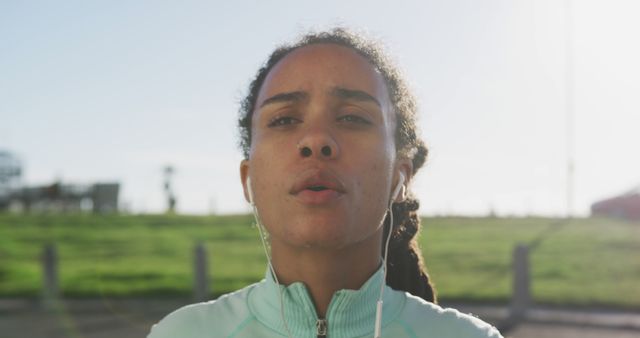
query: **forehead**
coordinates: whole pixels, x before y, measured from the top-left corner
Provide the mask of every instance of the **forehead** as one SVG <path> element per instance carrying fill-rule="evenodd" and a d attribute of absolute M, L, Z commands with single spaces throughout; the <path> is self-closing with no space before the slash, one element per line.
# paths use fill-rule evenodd
<path fill-rule="evenodd" d="M 284 92 L 301 91 L 307 92 L 320 91 L 335 87 L 362 90 L 379 100 L 384 106 L 388 106 L 389 99 L 388 90 L 382 75 L 368 60 L 350 48 L 334 44 L 315 44 L 299 48 L 291 52 L 274 66 L 266 77 L 257 99 L 256 106 L 260 106 L 261 102 L 273 95 Z"/>

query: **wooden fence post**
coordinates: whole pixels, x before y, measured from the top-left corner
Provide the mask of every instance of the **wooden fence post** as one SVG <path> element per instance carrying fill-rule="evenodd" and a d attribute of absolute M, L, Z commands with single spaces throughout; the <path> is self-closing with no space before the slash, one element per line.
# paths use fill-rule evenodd
<path fill-rule="evenodd" d="M 525 318 L 527 311 L 531 304 L 530 284 L 531 286 L 529 268 L 529 247 L 523 244 L 519 244 L 514 248 L 513 255 L 513 284 L 512 295 L 509 318 L 514 323 L 519 321 Z"/>
<path fill-rule="evenodd" d="M 55 244 L 47 244 L 44 249 L 42 257 L 43 271 L 43 281 L 42 298 L 44 308 L 50 310 L 54 308 L 59 296 L 58 277 L 58 263 L 57 250 Z"/>
<path fill-rule="evenodd" d="M 194 269 L 194 300 L 198 302 L 205 301 L 209 298 L 209 288 L 207 268 L 207 256 L 205 247 L 202 243 L 198 243 L 195 248 Z"/>

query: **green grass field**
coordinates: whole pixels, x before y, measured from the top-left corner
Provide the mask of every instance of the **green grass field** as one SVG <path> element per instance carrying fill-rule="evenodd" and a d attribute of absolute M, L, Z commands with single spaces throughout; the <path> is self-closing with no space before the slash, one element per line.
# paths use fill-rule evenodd
<path fill-rule="evenodd" d="M 222 216 L 216 217 L 152 215 L 138 216 L 51 215 L 47 216 L 0 214 L 0 297 L 35 297 L 39 295 L 42 277 L 40 258 L 45 243 L 55 243 L 58 249 L 60 282 L 63 293 L 70 297 L 92 297 L 187 296 L 191 293 L 194 245 L 199 242 L 204 244 L 208 253 L 211 288 L 216 295 L 237 289 L 262 278 L 266 267 L 261 245 L 251 216 Z M 599 305 L 640 309 L 640 224 L 603 219 L 576 219 L 567 221 L 539 218 L 502 219 L 496 218 L 425 218 L 420 240 L 428 269 L 441 299 L 487 302 L 508 302 L 511 284 L 510 261 L 514 245 L 519 242 L 531 245 L 532 287 L 535 301 L 540 303 L 570 305 Z"/>

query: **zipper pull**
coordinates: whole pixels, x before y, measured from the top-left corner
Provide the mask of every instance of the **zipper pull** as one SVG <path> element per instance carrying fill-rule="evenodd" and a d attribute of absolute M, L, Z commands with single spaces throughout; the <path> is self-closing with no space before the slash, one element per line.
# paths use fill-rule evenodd
<path fill-rule="evenodd" d="M 318 338 L 326 338 L 327 336 L 327 320 L 325 319 L 319 319 L 316 321 L 317 337 Z"/>

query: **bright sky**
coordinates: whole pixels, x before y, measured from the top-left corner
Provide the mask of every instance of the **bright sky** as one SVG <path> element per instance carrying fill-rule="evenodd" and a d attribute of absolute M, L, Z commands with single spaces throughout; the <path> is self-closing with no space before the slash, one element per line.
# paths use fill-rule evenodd
<path fill-rule="evenodd" d="M 180 213 L 235 213 L 248 211 L 239 182 L 236 122 L 238 102 L 254 74 L 276 44 L 291 40 L 308 29 L 342 24 L 362 29 L 383 40 L 408 76 L 421 103 L 421 130 L 431 149 L 429 164 L 417 177 L 413 189 L 422 202 L 422 213 L 482 215 L 493 209 L 498 215 L 563 215 L 566 209 L 565 26 L 564 2 L 555 0 L 501 1 L 296 1 L 4 1 L 0 2 L 0 148 L 19 154 L 25 166 L 24 184 L 47 184 L 58 178 L 70 183 L 117 181 L 122 183 L 121 201 L 135 212 L 160 212 L 165 206 L 162 188 L 162 168 L 166 163 L 176 166 L 175 183 Z M 580 0 L 573 3 L 575 107 L 575 213 L 587 215 L 591 202 L 620 193 L 640 185 L 640 41 L 639 0 Z"/>

